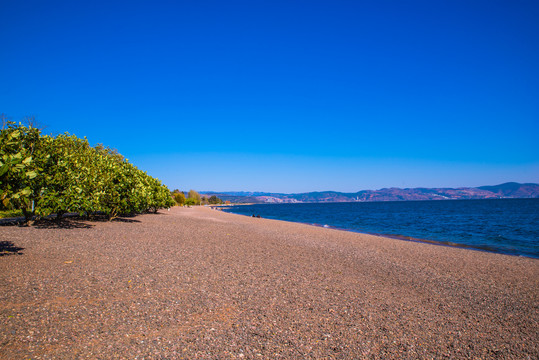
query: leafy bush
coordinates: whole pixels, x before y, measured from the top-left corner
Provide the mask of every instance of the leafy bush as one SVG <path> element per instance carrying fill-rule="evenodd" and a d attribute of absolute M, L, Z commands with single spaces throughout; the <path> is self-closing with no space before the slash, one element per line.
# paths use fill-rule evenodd
<path fill-rule="evenodd" d="M 2 208 L 8 210 L 21 209 L 27 215 L 25 211 L 30 206 L 35 187 L 36 179 L 38 170 L 35 159 L 35 154 L 40 142 L 39 130 L 16 125 L 9 121 L 0 133 L 0 199 Z"/>
<path fill-rule="evenodd" d="M 215 195 L 213 195 L 208 199 L 208 203 L 211 204 L 222 204 L 223 202 L 222 200 Z"/>
<path fill-rule="evenodd" d="M 22 211 L 18 210 L 6 210 L 4 211 L 0 211 L 0 219 L 5 218 L 12 218 L 19 217 L 23 215 Z"/>
<path fill-rule="evenodd" d="M 189 190 L 188 194 L 188 198 L 189 198 L 194 200 L 196 205 L 200 205 L 201 203 L 201 196 L 197 191 L 193 190 Z"/>
<path fill-rule="evenodd" d="M 172 194 L 173 198 L 178 205 L 183 206 L 186 202 L 185 194 L 182 192 L 178 190 L 174 190 L 174 191 Z"/>
<path fill-rule="evenodd" d="M 110 218 L 123 214 L 141 213 L 171 207 L 175 203 L 168 190 L 161 182 L 135 167 L 114 150 L 101 146 L 91 147 L 86 139 L 80 139 L 73 135 L 65 134 L 54 137 L 40 134 L 38 129 L 8 122 L 0 134 L 0 209 L 13 210 L 21 210 L 27 219 L 35 214 L 42 217 L 52 214 L 61 215 L 68 212 L 87 213 L 103 212 Z"/>

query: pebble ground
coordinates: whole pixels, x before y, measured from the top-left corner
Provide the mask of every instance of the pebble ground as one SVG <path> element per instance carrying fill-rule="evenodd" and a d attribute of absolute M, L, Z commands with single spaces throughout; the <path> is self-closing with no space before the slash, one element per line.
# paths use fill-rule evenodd
<path fill-rule="evenodd" d="M 229 214 L 207 208 L 174 208 L 168 211 L 109 222 L 68 220 L 59 225 L 45 223 L 30 227 L 0 226 L 0 359 L 475 359 L 539 359 L 539 260 L 390 239 L 304 225 Z"/>

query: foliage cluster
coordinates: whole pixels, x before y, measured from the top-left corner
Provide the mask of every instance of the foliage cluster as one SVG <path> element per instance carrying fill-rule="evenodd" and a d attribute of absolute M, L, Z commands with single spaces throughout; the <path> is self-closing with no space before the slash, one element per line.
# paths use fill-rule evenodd
<path fill-rule="evenodd" d="M 18 210 L 3 210 L 5 211 L 0 211 L 0 219 L 7 218 L 12 218 L 19 217 L 23 215 L 22 211 Z"/>
<path fill-rule="evenodd" d="M 208 199 L 208 203 L 211 204 L 222 204 L 223 202 L 222 200 L 215 195 L 213 195 Z"/>
<path fill-rule="evenodd" d="M 183 206 L 186 202 L 186 198 L 184 193 L 177 189 L 176 189 L 172 192 L 172 196 L 177 205 Z"/>
<path fill-rule="evenodd" d="M 208 204 L 222 204 L 223 202 L 221 199 L 214 195 L 208 198 L 201 196 L 198 192 L 194 190 L 190 190 L 187 194 L 187 199 L 185 193 L 177 189 L 172 192 L 172 196 L 177 204 L 181 206 L 187 205 L 185 206 Z"/>
<path fill-rule="evenodd" d="M 170 192 L 161 182 L 135 167 L 114 150 L 101 146 L 91 147 L 86 139 L 80 139 L 73 135 L 63 134 L 55 137 L 43 135 L 36 127 L 6 122 L 0 134 L 0 210 L 21 210 L 27 219 L 35 216 L 43 217 L 53 214 L 61 215 L 68 212 L 83 214 L 105 213 L 110 219 L 119 215 L 155 211 L 175 205 Z"/>
<path fill-rule="evenodd" d="M 202 199 L 200 195 L 197 191 L 193 190 L 189 190 L 189 192 L 187 192 L 187 198 L 185 198 L 185 195 L 182 191 L 181 193 L 183 196 L 183 202 L 178 204 L 182 206 L 184 205 L 186 206 L 201 205 L 202 203 Z M 174 190 L 178 192 L 180 191 L 178 190 Z"/>

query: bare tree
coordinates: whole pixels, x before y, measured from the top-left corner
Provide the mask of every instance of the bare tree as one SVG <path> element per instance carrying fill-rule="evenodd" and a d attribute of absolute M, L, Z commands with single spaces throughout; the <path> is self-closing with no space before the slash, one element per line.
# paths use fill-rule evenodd
<path fill-rule="evenodd" d="M 35 128 L 41 131 L 42 131 L 47 127 L 38 123 L 35 116 L 27 116 L 25 117 L 24 117 L 22 122 L 28 127 L 31 128 Z"/>
<path fill-rule="evenodd" d="M 0 119 L 2 123 L 2 130 L 4 130 L 7 126 L 7 122 L 8 124 L 9 119 L 6 114 L 2 113 L 0 115 Z"/>
<path fill-rule="evenodd" d="M 28 127 L 29 128 L 34 128 L 42 131 L 47 127 L 38 123 L 35 116 L 26 116 L 22 119 L 21 123 Z M 0 119 L 2 126 L 2 130 L 6 129 L 8 122 L 12 121 L 13 120 L 4 113 L 0 113 Z"/>

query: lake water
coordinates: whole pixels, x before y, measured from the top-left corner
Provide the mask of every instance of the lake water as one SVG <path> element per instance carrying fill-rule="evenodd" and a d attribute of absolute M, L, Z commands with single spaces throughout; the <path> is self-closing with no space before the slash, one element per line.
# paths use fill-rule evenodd
<path fill-rule="evenodd" d="M 338 203 L 264 204 L 231 206 L 223 210 L 230 212 L 250 216 L 254 214 L 266 218 L 304 223 L 358 232 L 393 236 L 399 238 L 432 241 L 441 244 L 463 247 L 506 254 L 539 258 L 539 199 L 498 199 L 494 200 L 462 200 Z"/>

